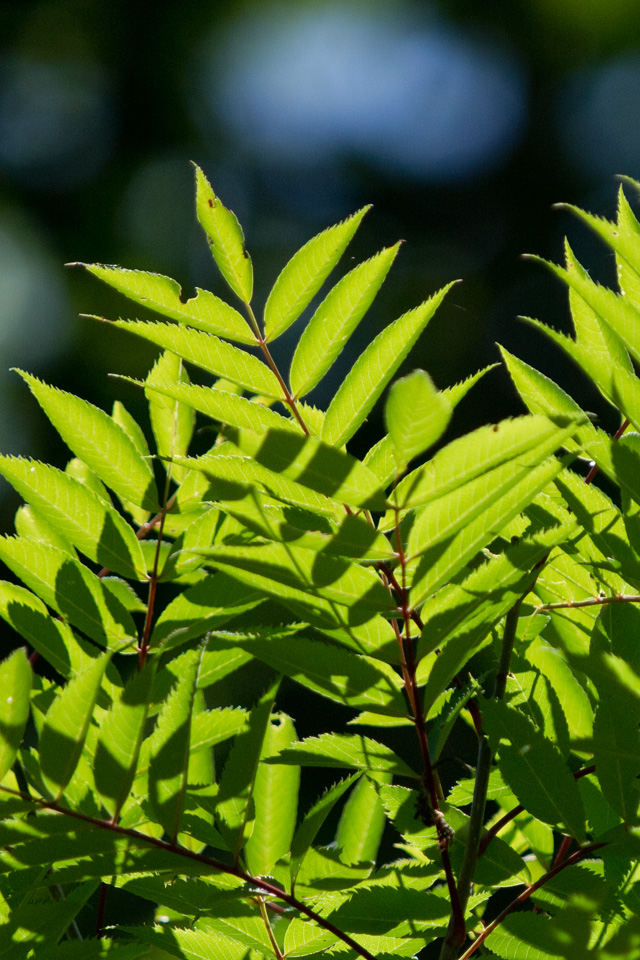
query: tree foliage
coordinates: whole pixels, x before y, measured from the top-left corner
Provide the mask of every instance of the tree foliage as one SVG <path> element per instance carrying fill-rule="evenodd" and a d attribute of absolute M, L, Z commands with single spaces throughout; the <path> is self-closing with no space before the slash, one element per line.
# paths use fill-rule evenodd
<path fill-rule="evenodd" d="M 119 336 L 143 336 L 162 351 L 144 382 L 155 449 L 120 401 L 110 414 L 23 372 L 20 374 L 72 454 L 65 471 L 18 457 L 0 457 L 0 472 L 24 499 L 13 536 L 0 538 L 0 558 L 19 582 L 0 582 L 0 615 L 24 641 L 0 666 L 0 955 L 8 959 L 166 957 L 268 960 L 319 954 L 372 958 L 414 956 L 432 943 L 443 960 L 485 953 L 503 958 L 614 958 L 640 950 L 639 904 L 640 646 L 640 384 L 632 363 L 640 360 L 640 227 L 621 189 L 616 224 L 576 211 L 614 251 L 621 285 L 617 293 L 594 283 L 568 247 L 565 267 L 548 265 L 568 286 L 575 338 L 538 325 L 567 352 L 620 415 L 621 428 L 610 437 L 558 385 L 503 349 L 504 362 L 529 413 L 441 444 L 456 405 L 484 372 L 442 391 L 419 369 L 393 382 L 385 401 L 386 434 L 360 459 L 345 449 L 437 310 L 448 286 L 395 320 L 364 349 L 323 412 L 302 400 L 329 371 L 378 292 L 398 250 L 386 249 L 346 273 L 321 299 L 298 339 L 288 373 L 275 363 L 269 346 L 311 306 L 354 235 L 366 209 L 313 238 L 284 265 L 259 320 L 252 306 L 253 270 L 240 225 L 197 168 L 197 214 L 234 305 L 203 290 L 185 301 L 175 280 L 98 264 L 86 268 L 135 303 L 153 308 L 162 321 L 115 321 Z M 300 738 L 281 701 L 283 677 L 318 705 L 330 700 L 351 712 L 348 727 Z M 478 738 L 477 765 L 444 795 L 437 764 L 455 727 L 466 723 Z M 154 924 L 105 923 L 105 906 L 116 887 L 149 902 Z M 325 792 L 298 808 L 300 779 L 307 767 L 328 770 Z M 197 414 L 215 428 L 211 448 L 199 456 L 189 452 Z M 250 704 L 243 697 L 243 668 L 258 663 L 263 686 Z M 397 858 L 385 862 L 378 854 L 384 830 L 394 830 Z M 93 937 L 80 932 L 88 902 L 98 913 Z M 205 372 L 208 384 L 191 383 L 185 363 Z M 334 843 L 318 842 L 334 815 Z"/>

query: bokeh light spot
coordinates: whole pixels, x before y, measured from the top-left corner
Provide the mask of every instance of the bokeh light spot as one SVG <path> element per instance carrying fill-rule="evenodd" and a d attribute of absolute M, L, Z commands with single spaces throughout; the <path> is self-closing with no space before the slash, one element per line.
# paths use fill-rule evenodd
<path fill-rule="evenodd" d="M 439 20 L 424 22 L 401 5 L 388 11 L 379 5 L 332 3 L 317 7 L 263 6 L 238 18 L 225 37 L 217 33 L 201 53 L 195 99 L 207 106 L 209 119 L 216 119 L 248 150 L 287 162 L 321 162 L 354 155 L 390 172 L 432 181 L 454 181 L 477 175 L 499 164 L 518 143 L 526 111 L 526 84 L 518 62 L 494 42 L 467 37 L 458 29 Z"/>

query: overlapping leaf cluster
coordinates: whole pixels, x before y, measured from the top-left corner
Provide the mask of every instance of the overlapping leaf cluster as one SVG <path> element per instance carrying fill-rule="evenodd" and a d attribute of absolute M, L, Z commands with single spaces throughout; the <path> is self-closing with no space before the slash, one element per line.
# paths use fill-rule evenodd
<path fill-rule="evenodd" d="M 309 241 L 281 271 L 259 321 L 252 308 L 253 271 L 240 226 L 197 169 L 197 215 L 238 309 L 204 289 L 185 301 L 177 282 L 154 274 L 92 264 L 86 269 L 164 321 L 118 320 L 113 325 L 150 341 L 162 351 L 145 381 L 155 458 L 139 425 L 120 402 L 109 414 L 26 373 L 20 374 L 73 455 L 65 470 L 17 457 L 0 457 L 0 472 L 23 497 L 14 535 L 0 538 L 0 558 L 19 582 L 0 582 L 0 615 L 26 643 L 0 665 L 0 957 L 35 960 L 146 957 L 258 959 L 319 955 L 410 957 L 439 940 L 443 959 L 488 951 L 503 958 L 631 956 L 640 941 L 638 849 L 640 601 L 640 435 L 624 429 L 608 437 L 562 389 L 504 350 L 505 364 L 531 413 L 477 430 L 438 448 L 456 405 L 485 371 L 441 392 L 421 369 L 392 383 L 385 401 L 386 433 L 360 461 L 346 449 L 446 295 L 444 289 L 385 328 L 358 357 L 324 412 L 304 400 L 329 371 L 379 291 L 399 248 L 388 248 L 350 270 L 320 299 L 320 291 L 361 222 L 366 209 Z M 568 283 L 576 339 L 549 333 L 575 359 L 628 424 L 640 429 L 640 386 L 631 361 L 640 358 L 640 228 L 622 193 L 616 225 L 581 214 L 616 252 L 621 291 L 596 286 L 567 249 L 567 269 L 552 267 Z M 321 704 L 329 699 L 352 710 L 348 733 L 325 729 L 302 740 L 277 700 L 283 676 Z M 445 796 L 437 770 L 456 724 L 467 722 L 478 736 L 478 766 Z M 155 924 L 107 924 L 109 888 L 120 888 L 149 902 Z M 308 766 L 339 772 L 309 809 L 298 810 L 299 773 Z M 274 361 L 270 344 L 312 307 L 286 374 Z M 262 663 L 265 688 L 252 706 L 242 698 L 242 667 Z M 214 444 L 204 456 L 189 455 L 197 413 L 216 428 Z M 396 841 L 397 859 L 382 864 L 377 853 L 387 824 Z M 332 845 L 318 842 L 336 805 L 342 809 Z M 617 503 L 592 482 L 597 469 L 620 491 Z M 391 748 L 388 728 L 405 728 L 406 754 Z M 92 935 L 86 934 L 87 903 L 98 912 Z M 221 701 L 222 680 L 244 706 Z M 585 480 L 580 457 L 594 463 Z"/>

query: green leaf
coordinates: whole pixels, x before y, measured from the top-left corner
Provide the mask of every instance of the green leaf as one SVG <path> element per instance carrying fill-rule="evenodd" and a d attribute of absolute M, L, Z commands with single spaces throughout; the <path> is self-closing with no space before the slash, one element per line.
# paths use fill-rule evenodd
<path fill-rule="evenodd" d="M 441 391 L 454 409 L 466 395 L 469 391 L 485 374 L 500 365 L 496 363 L 485 367 L 461 381 L 449 387 Z"/>
<path fill-rule="evenodd" d="M 443 447 L 428 463 L 411 472 L 398 484 L 394 498 L 403 510 L 428 504 L 455 491 L 501 466 L 517 459 L 522 469 L 535 460 L 537 451 L 552 451 L 562 444 L 571 442 L 571 430 L 577 430 L 577 418 L 584 415 L 578 410 L 572 426 L 568 417 L 524 416 L 481 427 Z M 390 515 L 389 522 L 395 524 L 395 516 Z"/>
<path fill-rule="evenodd" d="M 94 708 L 111 654 L 107 652 L 95 658 L 88 666 L 69 681 L 53 702 L 46 715 L 39 742 L 40 765 L 44 782 L 58 801 L 71 778 L 79 761 L 91 721 Z"/>
<path fill-rule="evenodd" d="M 92 560 L 127 577 L 146 580 L 146 567 L 139 542 L 130 526 L 119 513 L 97 496 L 84 484 L 63 472 L 45 464 L 17 457 L 0 457 L 0 474 L 5 477 L 27 502 L 31 503 L 43 518 L 68 541 Z"/>
<path fill-rule="evenodd" d="M 46 414 L 69 448 L 94 471 L 103 482 L 120 496 L 140 507 L 156 513 L 159 508 L 155 483 L 150 465 L 141 455 L 125 431 L 103 411 L 81 399 L 48 385 L 34 377 L 18 370 Z"/>
<path fill-rule="evenodd" d="M 295 397 L 301 397 L 310 392 L 323 378 L 342 351 L 347 341 L 371 305 L 387 274 L 397 254 L 400 244 L 384 250 L 369 260 L 360 264 L 337 283 L 320 305 L 302 333 L 291 362 L 290 379 L 292 392 Z"/>
<path fill-rule="evenodd" d="M 399 470 L 403 470 L 414 457 L 418 456 L 440 439 L 450 420 L 453 408 L 444 395 L 436 390 L 428 374 L 421 370 L 417 370 L 396 382 L 390 388 L 385 410 L 387 427 L 394 446 Z"/>
<path fill-rule="evenodd" d="M 627 824 L 637 822 L 638 793 L 635 787 L 640 770 L 640 736 L 638 732 L 638 710 L 629 710 L 629 698 L 618 691 L 611 702 L 608 697 L 601 699 L 596 712 L 593 727 L 593 751 L 598 781 L 603 794 L 611 806 Z"/>
<path fill-rule="evenodd" d="M 355 773 L 328 788 L 306 814 L 296 830 L 291 845 L 290 875 L 293 888 L 302 863 L 314 840 L 327 817 L 337 802 L 361 775 L 361 773 Z"/>
<path fill-rule="evenodd" d="M 32 506 L 25 504 L 18 508 L 14 520 L 15 532 L 19 536 L 39 542 L 48 543 L 66 552 L 71 556 L 77 558 L 77 554 L 72 544 L 43 518 Z"/>
<path fill-rule="evenodd" d="M 20 746 L 29 715 L 32 671 L 25 648 L 18 648 L 0 663 L 0 782 L 10 769 Z"/>
<path fill-rule="evenodd" d="M 0 538 L 0 557 L 13 572 L 48 605 L 99 644 L 114 647 L 138 636 L 135 625 L 127 610 L 92 571 L 60 549 L 47 544 L 39 544 L 15 536 L 14 538 Z"/>
<path fill-rule="evenodd" d="M 251 260 L 245 248 L 243 232 L 234 213 L 226 208 L 215 194 L 202 170 L 196 164 L 196 211 L 198 219 L 208 238 L 210 248 L 215 261 L 224 279 L 240 300 L 247 304 L 251 302 L 253 287 L 253 270 Z"/>
<path fill-rule="evenodd" d="M 367 206 L 344 221 L 324 231 L 309 241 L 293 256 L 280 273 L 269 295 L 264 311 L 265 336 L 268 341 L 274 340 L 292 324 L 309 304 L 339 260 L 356 231 L 363 217 L 371 207 Z"/>
<path fill-rule="evenodd" d="M 377 612 L 392 612 L 395 608 L 395 603 L 375 572 L 339 558 L 326 555 L 315 555 L 313 551 L 274 542 L 243 547 L 217 545 L 197 553 L 232 575 L 247 581 L 246 577 L 253 578 L 256 588 L 278 596 L 278 587 L 270 588 L 267 581 L 283 585 L 280 594 L 283 599 L 288 595 L 294 597 L 301 593 L 303 601 L 308 593 L 310 601 L 316 598 L 350 608 L 354 622 L 365 620 Z M 294 593 L 286 592 L 291 587 Z"/>
<path fill-rule="evenodd" d="M 563 464 L 554 458 L 550 458 L 531 470 L 523 470 L 518 481 L 497 499 L 482 513 L 479 509 L 475 518 L 450 538 L 442 540 L 433 547 L 425 549 L 413 576 L 412 587 L 412 604 L 416 606 L 422 603 L 426 597 L 443 586 L 484 547 L 546 487 L 562 470 Z M 575 532 L 574 528 L 567 529 L 561 528 L 559 532 L 560 540 Z M 471 505 L 468 512 L 475 512 Z"/>
<path fill-rule="evenodd" d="M 236 644 L 279 672 L 321 695 L 354 708 L 364 707 L 373 712 L 406 717 L 407 709 L 402 693 L 403 685 L 397 673 L 388 665 L 381 661 L 353 653 L 340 647 L 306 637 L 302 633 L 279 635 L 277 630 L 270 628 L 262 631 L 233 634 L 218 633 L 216 636 L 232 645 Z"/>
<path fill-rule="evenodd" d="M 196 714 L 192 717 L 191 732 L 191 751 L 199 750 L 213 746 L 218 743 L 235 736 L 247 729 L 247 711 L 241 708 L 223 707 L 211 710 L 206 710 Z M 198 683 L 199 688 L 203 687 L 207 681 L 203 682 L 203 671 L 211 671 L 211 661 L 207 659 L 207 652 L 205 652 L 202 659 Z"/>
<path fill-rule="evenodd" d="M 222 572 L 208 577 L 183 591 L 168 604 L 156 622 L 151 639 L 151 644 L 154 648 L 161 643 L 166 650 L 192 639 L 196 639 L 224 624 L 230 619 L 254 607 L 262 598 L 260 593 L 250 586 L 242 584 Z"/>
<path fill-rule="evenodd" d="M 417 774 L 388 747 L 369 738 L 356 734 L 336 734 L 329 733 L 314 737 L 309 737 L 282 751 L 267 762 L 280 763 L 291 763 L 305 766 L 363 770 L 369 772 L 377 772 L 390 773 L 405 777 L 418 778 Z"/>
<path fill-rule="evenodd" d="M 16 584 L 0 581 L 0 616 L 50 664 L 62 676 L 66 678 L 70 676 L 74 668 L 74 656 L 80 649 L 69 625 L 50 616 L 41 600 L 31 592 Z"/>
<path fill-rule="evenodd" d="M 479 565 L 458 583 L 449 583 L 424 604 L 422 611 L 423 628 L 417 651 L 419 657 L 445 647 L 449 639 L 485 623 L 487 631 L 535 581 L 534 570 L 537 563 L 548 555 L 552 548 L 578 529 L 569 519 L 567 529 L 559 525 L 509 545 L 504 552 Z"/>
<path fill-rule="evenodd" d="M 263 748 L 263 742 L 269 725 L 272 710 L 279 684 L 279 679 L 267 689 L 250 713 L 248 720 L 248 728 L 237 736 L 228 757 L 220 779 L 215 808 L 216 818 L 220 831 L 231 851 L 237 855 L 247 841 L 252 817 L 251 801 L 257 772 Z"/>
<path fill-rule="evenodd" d="M 556 746 L 534 727 L 524 715 L 500 701 L 487 700 L 482 704 L 483 722 L 494 748 L 501 741 L 509 741 L 499 745 L 500 769 L 503 777 L 525 809 L 535 817 L 546 823 L 564 825 L 569 833 L 579 842 L 584 842 L 585 832 L 585 815 L 581 796 L 576 782 Z"/>
<path fill-rule="evenodd" d="M 255 489 L 251 488 L 245 498 L 223 502 L 224 511 L 263 538 L 292 544 L 335 556 L 352 557 L 363 563 L 395 560 L 396 555 L 387 538 L 376 530 L 363 516 L 345 512 L 339 524 L 306 511 L 302 511 L 280 503 L 270 498 L 260 497 Z"/>
<path fill-rule="evenodd" d="M 147 391 L 150 419 L 158 453 L 162 457 L 186 456 L 191 440 L 195 424 L 195 414 L 193 408 L 152 391 Z M 166 351 L 156 362 L 147 377 L 146 383 L 173 381 L 188 383 L 189 377 L 179 357 Z M 176 464 L 173 470 L 173 479 L 180 483 L 185 472 Z"/>
<path fill-rule="evenodd" d="M 216 376 L 225 378 L 251 392 L 282 400 L 283 391 L 275 375 L 265 363 L 245 350 L 228 343 L 214 335 L 166 323 L 117 320 L 112 325 L 137 335 L 147 340 Z"/>
<path fill-rule="evenodd" d="M 265 733 L 260 760 L 256 774 L 253 792 L 255 819 L 253 830 L 244 851 L 247 864 L 252 875 L 268 875 L 276 863 L 289 852 L 296 821 L 300 772 L 298 767 L 281 765 L 275 766 L 264 763 L 267 758 L 274 755 L 295 741 L 296 732 L 290 717 L 282 713 L 272 713 Z"/>
<path fill-rule="evenodd" d="M 125 933 L 132 934 L 142 942 L 160 950 L 162 955 L 168 955 L 183 960 L 246 960 L 248 949 L 246 945 L 213 930 L 175 928 L 164 924 L 153 927 L 146 926 L 118 927 Z"/>
<path fill-rule="evenodd" d="M 274 427 L 279 429 L 296 431 L 300 428 L 296 424 L 261 404 L 225 391 L 193 384 L 179 383 L 157 383 L 148 386 L 147 390 L 156 392 L 185 404 L 205 414 L 213 420 L 243 429 L 264 430 Z"/>
<path fill-rule="evenodd" d="M 559 414 L 574 416 L 585 415 L 580 407 L 569 395 L 550 379 L 523 361 L 509 353 L 504 347 L 499 347 L 510 375 L 525 404 L 533 414 L 544 414 L 550 417 Z M 600 432 L 587 420 L 576 429 L 576 440 L 582 445 L 596 446 Z"/>
<path fill-rule="evenodd" d="M 452 285 L 449 284 L 424 303 L 403 315 L 381 332 L 359 357 L 337 391 L 326 413 L 321 439 L 339 448 L 352 437 L 364 421 L 381 393 L 417 340 Z"/>
<path fill-rule="evenodd" d="M 386 488 L 396 476 L 397 472 L 397 465 L 395 455 L 395 448 L 392 440 L 389 434 L 386 434 L 368 451 L 363 460 L 363 464 L 378 478 L 382 487 Z"/>
<path fill-rule="evenodd" d="M 223 445 L 197 459 L 186 459 L 181 462 L 192 470 L 199 470 L 210 481 L 210 488 L 198 499 L 207 500 L 232 500 L 241 499 L 247 495 L 247 484 L 254 484 L 274 498 L 298 507 L 331 517 L 343 517 L 344 509 L 341 505 L 302 485 L 277 474 L 247 457 L 235 456 L 230 452 L 236 449 L 232 444 Z M 178 501 L 182 500 L 178 490 Z"/>
<path fill-rule="evenodd" d="M 525 650 L 526 659 L 545 676 L 558 699 L 568 723 L 571 738 L 590 738 L 593 730 L 593 709 L 587 694 L 560 651 L 538 636 Z"/>
<path fill-rule="evenodd" d="M 343 809 L 336 833 L 336 844 L 343 862 L 349 865 L 368 861 L 375 862 L 379 848 L 386 821 L 385 813 L 379 798 L 376 786 L 370 779 L 365 777 L 356 784 Z M 392 778 L 390 774 L 378 774 L 378 781 L 390 783 Z"/>
<path fill-rule="evenodd" d="M 637 332 L 640 321 L 640 311 L 631 303 L 611 290 L 592 281 L 585 270 L 567 270 L 539 258 L 532 258 L 542 263 L 564 282 L 584 300 L 602 322 L 610 327 L 619 337 L 636 361 L 640 359 L 640 337 Z"/>
<path fill-rule="evenodd" d="M 387 502 L 378 480 L 359 460 L 344 451 L 338 450 L 323 441 L 284 430 L 268 429 L 265 434 L 243 430 L 229 432 L 230 439 L 244 453 L 269 470 L 333 499 L 361 509 L 380 510 L 385 509 Z"/>
<path fill-rule="evenodd" d="M 149 799 L 157 819 L 174 841 L 179 831 L 187 783 L 191 729 L 191 721 L 202 650 L 191 650 L 181 656 L 179 678 L 162 707 L 151 740 L 151 753 L 149 769 Z"/>
<path fill-rule="evenodd" d="M 155 672 L 156 658 L 147 661 L 142 669 L 133 675 L 122 691 L 120 699 L 114 703 L 102 721 L 95 752 L 94 765 L 95 783 L 106 807 L 112 815 L 117 817 L 130 791 L 136 772 L 137 763 L 148 714 L 152 683 Z"/>
<path fill-rule="evenodd" d="M 244 318 L 233 308 L 209 291 L 196 288 L 196 296 L 184 301 L 179 284 L 171 278 L 158 274 L 99 264 L 71 264 L 75 266 L 81 266 L 135 302 L 167 317 L 201 330 L 245 344 L 254 344 L 256 339 Z"/>

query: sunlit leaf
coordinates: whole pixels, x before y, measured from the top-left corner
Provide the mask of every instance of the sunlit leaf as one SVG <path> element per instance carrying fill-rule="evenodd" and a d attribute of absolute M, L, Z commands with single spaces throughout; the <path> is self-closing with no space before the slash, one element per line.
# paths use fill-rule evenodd
<path fill-rule="evenodd" d="M 450 420 L 453 408 L 444 395 L 436 390 L 428 374 L 421 370 L 417 370 L 407 376 L 395 382 L 390 389 L 385 409 L 387 427 L 394 446 L 399 468 L 401 471 L 410 460 L 422 453 L 436 442 L 444 432 Z"/>
<path fill-rule="evenodd" d="M 290 375 L 291 388 L 295 397 L 300 397 L 311 391 L 326 374 L 342 351 L 347 341 L 375 298 L 397 254 L 400 244 L 396 244 L 356 267 L 337 283 L 317 309 L 302 334 L 292 360 Z"/>
<path fill-rule="evenodd" d="M 48 385 L 34 377 L 17 370 L 27 383 L 46 414 L 65 442 L 77 457 L 84 461 L 104 483 L 119 495 L 141 507 L 156 512 L 159 508 L 152 471 L 148 461 L 143 458 L 125 431 L 103 411 L 81 399 Z"/>
<path fill-rule="evenodd" d="M 18 648 L 0 663 L 0 782 L 13 763 L 23 737 L 29 713 L 32 669 L 27 657 L 25 648 Z"/>
<path fill-rule="evenodd" d="M 281 334 L 296 320 L 311 301 L 339 260 L 356 231 L 363 217 L 370 207 L 366 207 L 344 221 L 324 231 L 306 243 L 288 262 L 278 277 L 269 295 L 265 308 L 265 335 L 267 340 L 272 341 Z"/>
<path fill-rule="evenodd" d="M 41 768 L 44 781 L 56 798 L 60 797 L 72 776 L 80 757 L 87 734 L 103 677 L 111 655 L 107 652 L 95 658 L 85 669 L 70 680 L 56 698 L 47 713 L 40 738 L 39 749 Z"/>
<path fill-rule="evenodd" d="M 452 285 L 449 284 L 420 306 L 404 314 L 381 332 L 359 357 L 338 389 L 326 413 L 322 435 L 323 440 L 338 447 L 346 443 L 355 433 L 364 421 L 387 384 L 415 343 Z"/>
<path fill-rule="evenodd" d="M 245 303 L 251 302 L 253 287 L 253 270 L 251 260 L 245 248 L 243 232 L 234 213 L 225 207 L 213 191 L 202 170 L 196 165 L 196 211 L 198 219 L 207 236 L 213 257 L 222 275 L 235 294 Z"/>
<path fill-rule="evenodd" d="M 161 322 L 152 323 L 118 320 L 113 325 L 143 338 L 218 377 L 223 377 L 251 392 L 279 399 L 284 395 L 278 379 L 265 363 L 243 349 L 228 343 L 214 335 Z"/>
<path fill-rule="evenodd" d="M 170 278 L 158 274 L 98 264 L 73 264 L 81 266 L 132 300 L 165 316 L 201 330 L 239 342 L 249 344 L 255 342 L 255 336 L 242 316 L 229 305 L 209 291 L 196 288 L 196 295 L 184 301 L 179 284 Z"/>

